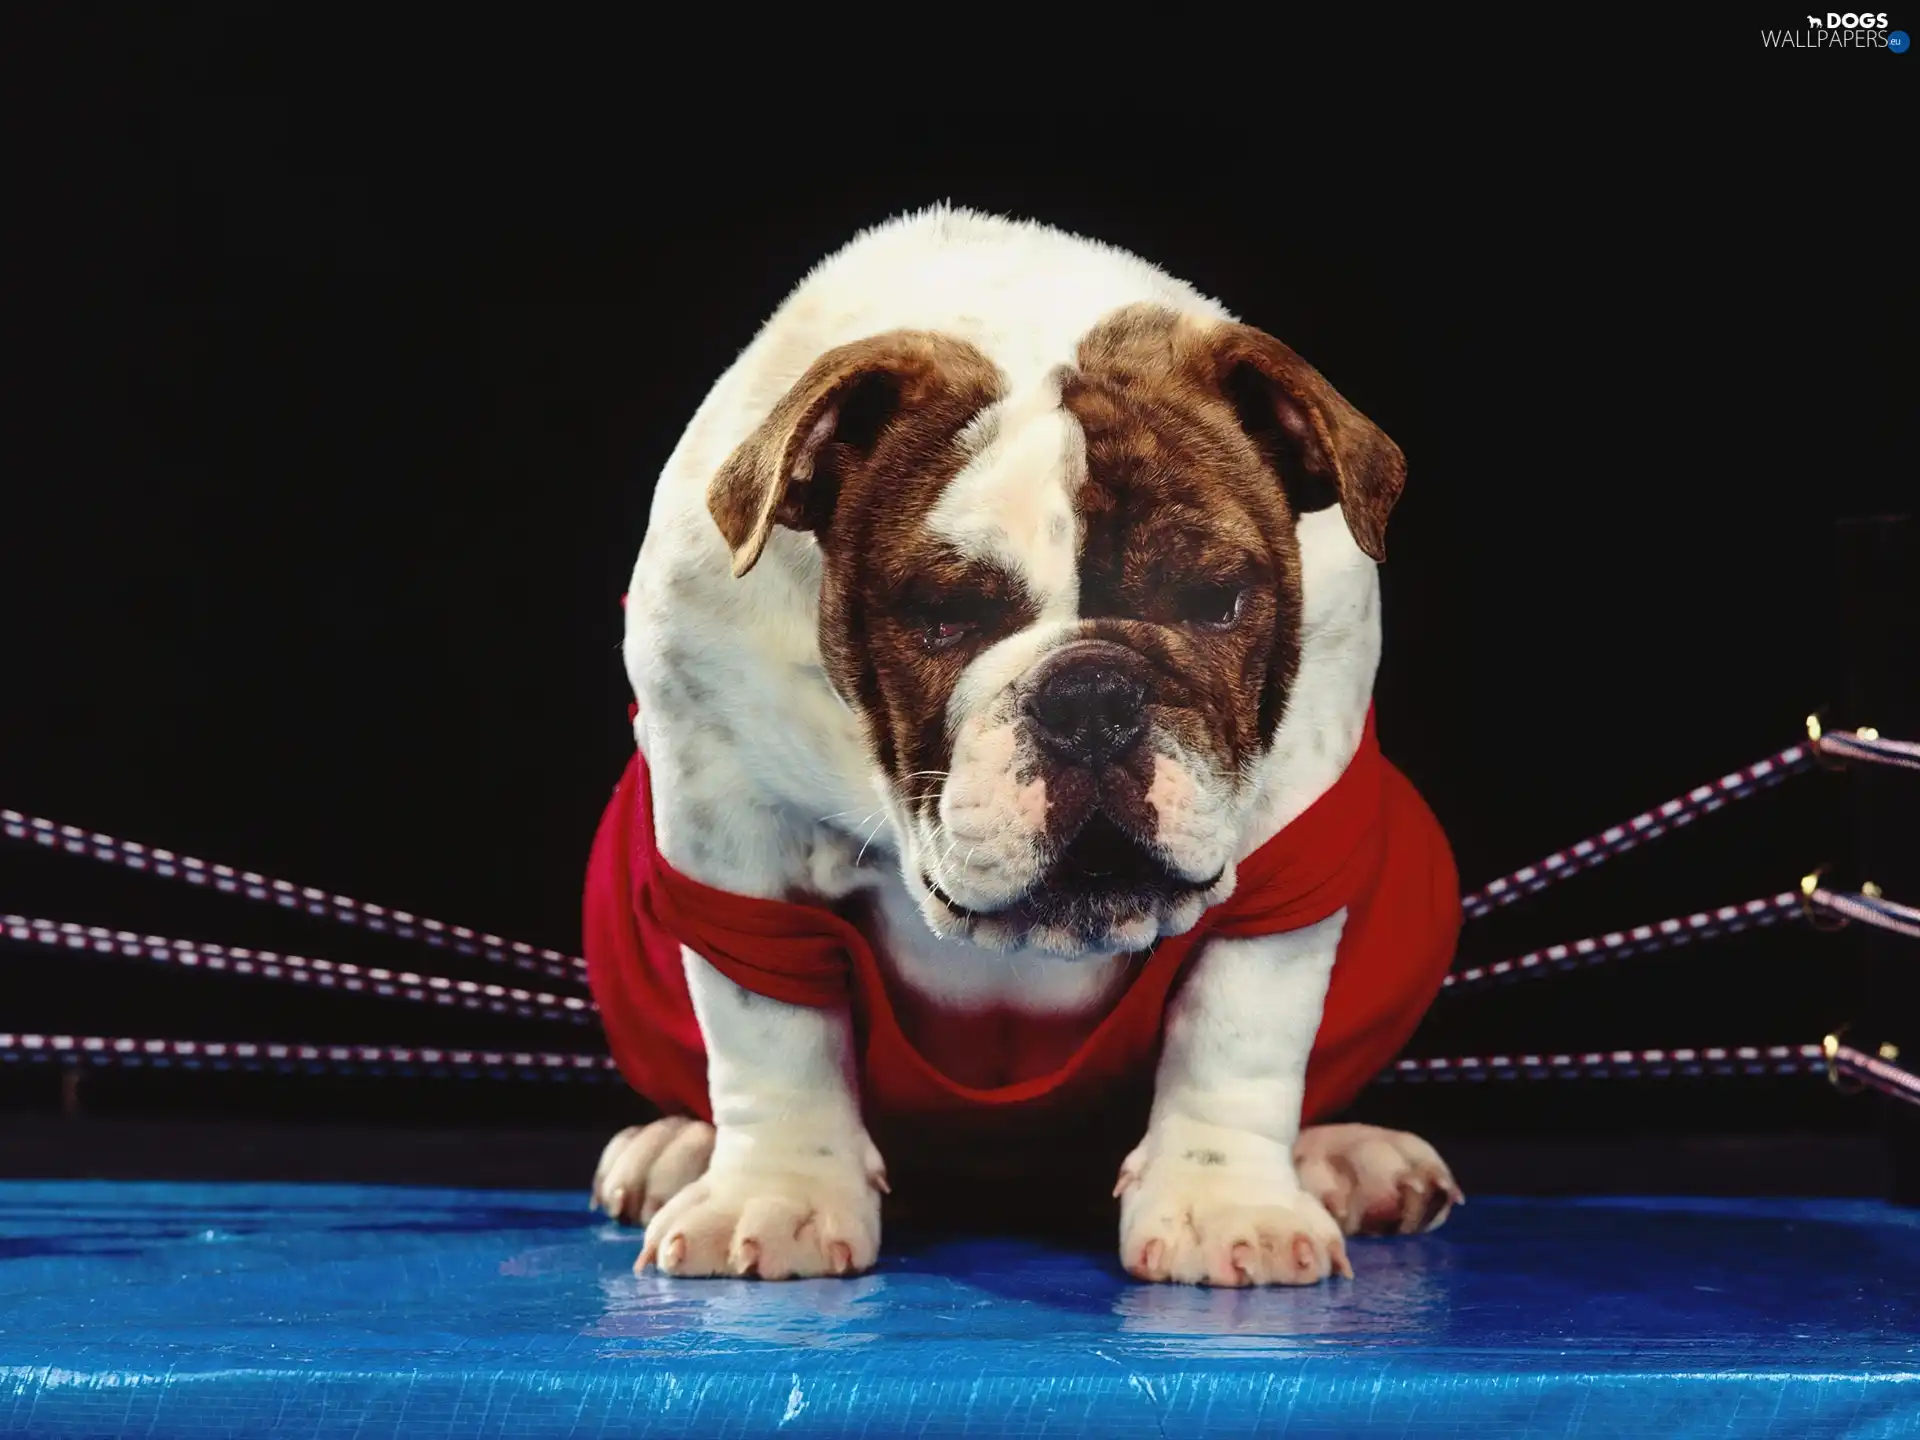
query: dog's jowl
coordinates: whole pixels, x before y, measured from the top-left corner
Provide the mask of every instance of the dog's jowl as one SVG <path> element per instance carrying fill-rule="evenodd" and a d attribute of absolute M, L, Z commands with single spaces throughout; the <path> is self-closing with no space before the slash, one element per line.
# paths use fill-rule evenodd
<path fill-rule="evenodd" d="M 705 398 L 661 474 L 625 612 L 636 752 L 595 841 L 584 917 L 593 984 L 622 1074 L 668 1118 L 614 1136 L 595 1176 L 596 1204 L 647 1229 L 640 1262 L 674 1275 L 809 1276 L 855 1273 L 875 1263 L 886 1191 L 973 1181 L 1004 1205 L 1094 1182 L 1117 1197 L 1120 1260 L 1140 1279 L 1210 1284 L 1310 1283 L 1350 1273 L 1345 1235 L 1431 1228 L 1460 1196 L 1441 1158 L 1417 1137 L 1356 1125 L 1301 1125 L 1344 1107 L 1405 1041 L 1440 985 L 1459 927 L 1457 876 L 1434 817 L 1376 745 L 1370 701 L 1381 638 L 1377 568 L 1407 467 L 1396 445 L 1289 347 L 1136 256 L 1039 226 L 939 208 L 865 232 L 807 276 Z"/>

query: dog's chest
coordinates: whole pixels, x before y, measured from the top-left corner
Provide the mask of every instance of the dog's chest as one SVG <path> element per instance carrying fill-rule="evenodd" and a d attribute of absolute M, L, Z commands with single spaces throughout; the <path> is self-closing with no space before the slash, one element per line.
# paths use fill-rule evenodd
<path fill-rule="evenodd" d="M 1057 1071 L 1079 1049 L 1119 1001 L 1142 956 L 1071 958 L 1034 954 L 1003 954 L 939 938 L 928 929 L 897 876 L 890 873 L 868 896 L 862 921 L 872 936 L 891 1007 L 904 1035 L 932 1066 L 959 1084 L 979 1088 L 1009 1085 Z"/>

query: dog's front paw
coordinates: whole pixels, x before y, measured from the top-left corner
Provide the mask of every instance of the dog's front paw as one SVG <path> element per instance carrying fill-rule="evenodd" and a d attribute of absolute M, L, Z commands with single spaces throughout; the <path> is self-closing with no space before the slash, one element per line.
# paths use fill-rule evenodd
<path fill-rule="evenodd" d="M 1430 1144 L 1414 1135 L 1357 1123 L 1310 1127 L 1302 1132 L 1293 1151 L 1301 1185 L 1319 1198 L 1347 1234 L 1411 1234 L 1436 1229 L 1464 1197 L 1449 1168 Z"/>
<path fill-rule="evenodd" d="M 1220 1286 L 1316 1284 L 1331 1275 L 1353 1276 L 1340 1228 L 1316 1198 L 1300 1190 L 1283 1148 L 1256 1136 L 1214 1136 L 1170 1144 L 1151 1134 L 1124 1162 L 1116 1192 L 1121 1200 L 1120 1255 L 1127 1272 L 1142 1280 Z"/>
<path fill-rule="evenodd" d="M 595 1173 L 590 1205 L 624 1224 L 646 1224 L 674 1195 L 698 1178 L 707 1169 L 714 1142 L 714 1129 L 709 1123 L 676 1115 L 619 1131 L 605 1146 Z"/>
<path fill-rule="evenodd" d="M 744 1276 L 770 1280 L 851 1275 L 870 1269 L 877 1259 L 880 1236 L 880 1190 L 885 1187 L 876 1152 L 846 1157 L 844 1146 L 806 1146 L 776 1154 L 751 1151 L 738 1158 L 718 1157 L 704 1175 L 669 1200 L 647 1226 L 645 1246 L 634 1267 L 637 1273 L 650 1264 L 672 1276 Z M 823 1159 L 821 1150 L 837 1150 Z"/>

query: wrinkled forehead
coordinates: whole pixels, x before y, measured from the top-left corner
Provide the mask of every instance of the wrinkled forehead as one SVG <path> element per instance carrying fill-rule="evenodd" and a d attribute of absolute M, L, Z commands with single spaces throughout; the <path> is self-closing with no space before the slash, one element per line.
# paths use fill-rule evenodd
<path fill-rule="evenodd" d="M 1248 483 L 1259 462 L 1224 397 L 1201 382 L 1189 353 L 1183 353 L 1178 319 L 1166 314 L 1120 312 L 1085 335 L 1071 362 L 1058 364 L 1015 385 L 973 416 L 959 437 L 960 466 L 932 498 L 925 520 L 926 539 L 958 558 L 990 564 L 1017 579 L 1044 619 L 1071 617 L 1089 564 L 1121 569 L 1147 552 L 1171 564 L 1219 554 L 1221 538 L 1237 535 L 1248 560 L 1260 549 L 1263 513 L 1279 501 L 1273 486 Z"/>
<path fill-rule="evenodd" d="M 928 539 L 962 559 L 991 565 L 1018 581 L 1042 619 L 1071 616 L 1075 608 L 1079 547 L 1085 531 L 1082 515 L 1088 471 L 1085 435 L 1074 416 L 1063 406 L 1059 377 L 1051 375 L 979 413 L 963 439 L 971 450 L 965 464 L 941 491 L 925 522 Z"/>

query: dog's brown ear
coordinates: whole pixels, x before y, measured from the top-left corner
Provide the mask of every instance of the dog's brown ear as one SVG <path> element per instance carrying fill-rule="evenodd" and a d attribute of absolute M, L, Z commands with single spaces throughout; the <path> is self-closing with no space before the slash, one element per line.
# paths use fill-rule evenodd
<path fill-rule="evenodd" d="M 1337 501 L 1358 547 L 1375 561 L 1383 560 L 1386 522 L 1405 484 L 1405 459 L 1397 444 L 1340 396 L 1319 372 L 1275 337 L 1248 325 L 1222 324 L 1207 334 L 1217 383 L 1234 404 L 1246 428 L 1287 487 L 1296 510 L 1312 510 Z"/>
<path fill-rule="evenodd" d="M 775 405 L 771 413 L 718 470 L 708 490 L 708 509 L 732 552 L 734 577 L 745 576 L 758 560 L 775 524 L 822 535 L 829 526 L 842 488 L 853 473 L 870 462 L 890 431 L 960 384 L 979 390 L 981 403 L 991 398 L 993 367 L 972 345 L 936 333 L 900 330 L 852 342 L 823 353 Z"/>

